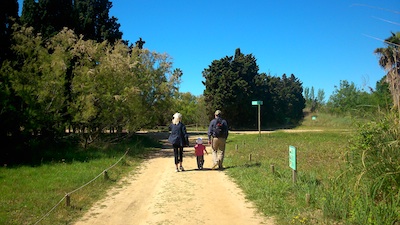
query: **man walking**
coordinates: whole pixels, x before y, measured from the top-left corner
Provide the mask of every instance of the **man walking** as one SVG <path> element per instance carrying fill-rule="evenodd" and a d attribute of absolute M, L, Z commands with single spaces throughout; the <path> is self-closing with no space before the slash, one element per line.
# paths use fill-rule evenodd
<path fill-rule="evenodd" d="M 221 171 L 223 168 L 223 164 L 226 142 L 226 140 L 228 136 L 228 125 L 226 121 L 227 120 L 222 119 L 221 116 L 221 112 L 220 110 L 216 110 L 214 114 L 215 117 L 210 123 L 208 131 L 208 143 L 211 144 L 213 152 L 212 151 L 213 163 L 214 163 L 212 169 L 215 169 L 218 165 L 218 167 Z"/>

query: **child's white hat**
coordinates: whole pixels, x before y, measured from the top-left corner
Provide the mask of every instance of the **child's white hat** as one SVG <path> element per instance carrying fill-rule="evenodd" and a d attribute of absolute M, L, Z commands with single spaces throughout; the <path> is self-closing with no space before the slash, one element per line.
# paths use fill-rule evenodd
<path fill-rule="evenodd" d="M 198 138 L 196 141 L 197 144 L 202 144 L 203 143 L 202 138 Z"/>

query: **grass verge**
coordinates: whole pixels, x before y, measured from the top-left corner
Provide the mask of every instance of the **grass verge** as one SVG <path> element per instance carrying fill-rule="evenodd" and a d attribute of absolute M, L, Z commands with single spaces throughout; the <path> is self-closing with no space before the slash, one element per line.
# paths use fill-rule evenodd
<path fill-rule="evenodd" d="M 53 154 L 55 158 L 51 161 L 33 166 L 24 166 L 4 167 L 0 168 L 0 191 L 2 194 L 0 201 L 0 224 L 20 225 L 25 224 L 60 224 L 69 224 L 81 216 L 86 209 L 94 202 L 104 196 L 108 188 L 115 185 L 120 178 L 134 172 L 136 168 L 142 160 L 147 148 L 159 147 L 157 143 L 143 136 L 136 136 L 117 144 L 99 143 L 86 150 L 76 148 L 66 150 L 61 148 L 57 154 Z M 66 193 L 69 193 L 79 188 L 70 197 L 70 207 L 65 207 L 66 203 L 65 197 Z M 116 163 L 116 165 L 107 171 L 108 179 L 103 176 L 103 171 Z M 119 161 L 128 148 L 129 150 L 128 154 Z M 46 215 L 57 204 L 52 212 Z M 97 179 L 93 180 L 96 176 L 100 176 Z"/>
<path fill-rule="evenodd" d="M 329 180 L 337 176 L 340 167 L 344 162 L 342 158 L 348 143 L 349 132 L 342 132 L 326 131 L 324 132 L 303 132 L 291 133 L 277 132 L 269 134 L 230 135 L 227 145 L 228 151 L 224 163 L 227 168 L 227 172 L 243 190 L 249 200 L 253 201 L 262 213 L 276 218 L 279 224 L 320 224 L 325 222 L 322 216 L 321 207 L 324 200 L 323 191 Z M 297 150 L 297 180 L 294 184 L 292 170 L 289 166 L 289 145 L 295 146 Z"/>
<path fill-rule="evenodd" d="M 398 114 L 393 113 L 379 114 L 369 120 L 363 118 L 356 121 L 350 118 L 339 118 L 323 114 L 317 115 L 314 121 L 309 118 L 315 115 L 306 116 L 304 123 L 291 132 L 275 132 L 270 134 L 230 135 L 227 145 L 226 161 L 227 172 L 244 191 L 248 199 L 255 203 L 259 211 L 266 215 L 275 217 L 279 224 L 400 224 L 399 157 L 399 123 Z M 289 166 L 289 144 L 297 147 L 297 181 L 293 182 L 292 170 Z"/>

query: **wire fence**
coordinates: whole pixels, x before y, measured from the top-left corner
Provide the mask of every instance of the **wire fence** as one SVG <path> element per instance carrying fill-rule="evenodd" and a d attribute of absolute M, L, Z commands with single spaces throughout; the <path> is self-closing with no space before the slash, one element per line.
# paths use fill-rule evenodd
<path fill-rule="evenodd" d="M 107 171 L 113 168 L 114 167 L 126 156 L 130 149 L 128 148 L 127 150 L 121 158 L 111 166 L 107 168 L 106 169 L 91 180 L 85 184 L 77 188 L 76 189 L 65 194 L 63 198 L 55 205 L 45 214 L 35 223 L 35 225 L 38 224 L 44 219 L 53 211 L 65 200 L 67 201 L 67 207 L 69 204 L 70 195 L 80 190 L 93 182 L 101 176 L 103 176 L 101 175 L 107 176 Z"/>

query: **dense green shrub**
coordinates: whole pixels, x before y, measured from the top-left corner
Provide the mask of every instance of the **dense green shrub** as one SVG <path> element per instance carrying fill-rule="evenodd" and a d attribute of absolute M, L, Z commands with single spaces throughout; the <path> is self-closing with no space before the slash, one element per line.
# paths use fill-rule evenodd
<path fill-rule="evenodd" d="M 383 114 L 372 121 L 360 125 L 358 131 L 351 141 L 349 150 L 346 154 L 348 162 L 344 171 L 339 178 L 332 182 L 326 193 L 326 200 L 324 203 L 324 212 L 326 216 L 343 220 L 352 224 L 393 224 L 400 221 L 400 194 L 399 190 L 400 176 L 400 164 L 399 145 L 400 131 L 399 117 L 396 113 L 392 113 Z M 342 190 L 339 195 L 338 189 Z"/>

